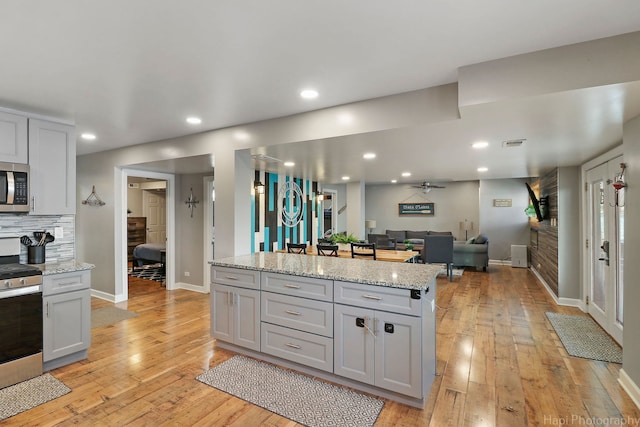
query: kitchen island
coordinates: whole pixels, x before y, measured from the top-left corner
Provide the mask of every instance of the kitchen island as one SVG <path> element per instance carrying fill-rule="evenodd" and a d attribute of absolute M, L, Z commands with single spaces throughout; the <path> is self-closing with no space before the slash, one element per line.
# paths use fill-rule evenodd
<path fill-rule="evenodd" d="M 211 261 L 211 332 L 218 346 L 303 372 L 307 374 L 416 407 L 424 408 L 435 374 L 435 311 L 436 277 L 441 267 L 436 265 L 393 263 L 379 261 L 261 252 Z"/>

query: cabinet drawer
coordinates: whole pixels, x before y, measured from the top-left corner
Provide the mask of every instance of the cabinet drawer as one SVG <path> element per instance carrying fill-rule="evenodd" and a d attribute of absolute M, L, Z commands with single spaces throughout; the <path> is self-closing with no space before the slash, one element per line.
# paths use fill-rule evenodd
<path fill-rule="evenodd" d="M 333 302 L 333 282 L 332 280 L 301 277 L 275 273 L 263 273 L 262 278 L 262 289 L 267 291 L 289 295 L 314 299 L 322 301 Z"/>
<path fill-rule="evenodd" d="M 83 270 L 74 272 L 44 275 L 43 278 L 43 294 L 44 296 L 79 290 L 90 288 L 91 282 L 91 274 L 90 270 Z"/>
<path fill-rule="evenodd" d="M 405 314 L 417 316 L 421 316 L 421 306 L 423 299 L 411 299 L 411 290 L 346 282 L 335 281 L 335 302 L 348 305 L 368 308 L 402 314 Z"/>
<path fill-rule="evenodd" d="M 266 323 L 262 323 L 262 332 L 261 351 L 265 353 L 328 372 L 333 372 L 333 340 L 329 338 L 319 336 Z"/>
<path fill-rule="evenodd" d="M 252 289 L 260 289 L 260 272 L 253 270 L 232 268 L 216 266 L 212 266 L 211 279 L 212 282 L 222 284 Z"/>
<path fill-rule="evenodd" d="M 303 331 L 321 335 L 328 337 L 333 337 L 333 304 L 329 303 L 267 292 L 262 291 L 261 300 L 261 320 L 267 322 Z"/>

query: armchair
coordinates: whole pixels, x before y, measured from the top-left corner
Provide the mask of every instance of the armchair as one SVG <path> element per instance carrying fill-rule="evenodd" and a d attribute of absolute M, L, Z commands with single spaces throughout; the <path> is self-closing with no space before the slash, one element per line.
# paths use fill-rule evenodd
<path fill-rule="evenodd" d="M 450 281 L 452 281 L 453 269 L 453 259 L 454 240 L 452 235 L 424 235 L 424 249 L 421 254 L 423 263 L 442 263 L 446 264 L 447 272 Z"/>

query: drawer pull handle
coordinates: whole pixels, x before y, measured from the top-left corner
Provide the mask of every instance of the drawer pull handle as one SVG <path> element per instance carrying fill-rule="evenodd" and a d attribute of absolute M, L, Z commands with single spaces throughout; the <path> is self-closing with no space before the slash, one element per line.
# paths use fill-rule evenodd
<path fill-rule="evenodd" d="M 59 281 L 58 286 L 66 286 L 80 284 L 82 283 L 75 282 L 71 281 L 73 282 L 60 282 Z"/>
<path fill-rule="evenodd" d="M 284 287 L 294 289 L 300 289 L 300 286 L 296 285 L 289 284 L 285 284 Z"/>
<path fill-rule="evenodd" d="M 234 276 L 227 276 L 229 275 L 225 276 L 226 279 L 233 280 L 238 280 L 238 278 Z"/>
<path fill-rule="evenodd" d="M 285 310 L 286 313 L 297 316 L 300 316 L 301 314 L 302 313 L 290 310 Z"/>
<path fill-rule="evenodd" d="M 290 343 L 288 343 L 284 344 L 288 347 L 296 349 L 301 349 L 301 346 Z"/>
<path fill-rule="evenodd" d="M 366 294 L 362 296 L 364 298 L 379 301 L 383 300 L 382 299 L 381 297 L 370 295 L 366 295 Z"/>

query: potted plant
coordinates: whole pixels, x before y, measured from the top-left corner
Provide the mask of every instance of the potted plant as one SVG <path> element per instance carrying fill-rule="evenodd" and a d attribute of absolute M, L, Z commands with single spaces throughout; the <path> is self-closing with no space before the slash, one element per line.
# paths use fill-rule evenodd
<path fill-rule="evenodd" d="M 414 245 L 409 239 L 405 239 L 403 243 L 404 243 L 405 250 L 410 251 L 414 249 Z"/>
<path fill-rule="evenodd" d="M 333 234 L 332 237 L 333 243 L 338 245 L 340 251 L 350 251 L 351 249 L 350 244 L 353 242 L 358 242 L 359 240 L 352 234 L 347 235 L 345 234 Z"/>

